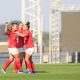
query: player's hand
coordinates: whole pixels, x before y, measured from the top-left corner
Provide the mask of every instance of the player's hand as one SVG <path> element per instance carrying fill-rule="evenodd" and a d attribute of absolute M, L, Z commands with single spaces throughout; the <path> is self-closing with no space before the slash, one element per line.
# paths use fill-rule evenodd
<path fill-rule="evenodd" d="M 4 25 L 5 26 L 7 27 L 8 26 L 8 22 L 5 22 Z"/>

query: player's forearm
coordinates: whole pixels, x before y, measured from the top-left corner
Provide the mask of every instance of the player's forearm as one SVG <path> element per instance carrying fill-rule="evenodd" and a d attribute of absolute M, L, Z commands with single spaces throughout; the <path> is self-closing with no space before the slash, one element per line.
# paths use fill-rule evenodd
<path fill-rule="evenodd" d="M 19 36 L 24 37 L 29 36 L 26 34 L 20 34 L 19 32 Z"/>
<path fill-rule="evenodd" d="M 28 36 L 28 34 L 18 33 L 20 32 L 15 32 L 17 36 L 24 37 Z"/>
<path fill-rule="evenodd" d="M 8 29 L 8 22 L 6 22 L 4 23 L 5 29 L 5 33 L 7 33 Z"/>
<path fill-rule="evenodd" d="M 9 32 L 8 31 L 8 27 L 6 25 L 5 27 L 5 33 Z"/>
<path fill-rule="evenodd" d="M 24 37 L 24 35 L 20 33 L 17 33 L 17 36 Z"/>

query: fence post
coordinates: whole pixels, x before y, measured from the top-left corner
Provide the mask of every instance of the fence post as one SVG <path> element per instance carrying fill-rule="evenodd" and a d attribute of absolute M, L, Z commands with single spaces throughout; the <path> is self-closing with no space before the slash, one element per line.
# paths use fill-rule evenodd
<path fill-rule="evenodd" d="M 75 52 L 75 63 L 79 62 L 77 61 L 78 59 L 78 55 L 77 57 L 78 53 L 79 52 Z"/>
<path fill-rule="evenodd" d="M 69 61 L 69 52 L 67 52 L 66 59 L 66 63 L 70 62 Z"/>

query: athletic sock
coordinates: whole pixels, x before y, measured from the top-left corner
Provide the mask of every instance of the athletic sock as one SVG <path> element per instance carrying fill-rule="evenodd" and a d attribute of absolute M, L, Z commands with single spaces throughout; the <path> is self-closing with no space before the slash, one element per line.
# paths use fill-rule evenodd
<path fill-rule="evenodd" d="M 33 71 L 31 66 L 31 62 L 29 60 L 27 63 L 27 67 L 31 73 Z"/>
<path fill-rule="evenodd" d="M 22 71 L 22 68 L 20 60 L 17 60 L 16 63 L 18 70 L 18 71 Z"/>
<path fill-rule="evenodd" d="M 16 61 L 14 61 L 14 72 L 17 72 L 18 69 Z"/>
<path fill-rule="evenodd" d="M 35 71 L 35 66 L 33 62 L 31 62 L 31 66 L 33 71 Z"/>
<path fill-rule="evenodd" d="M 12 60 L 8 60 L 5 64 L 3 68 L 5 71 L 7 69 L 9 65 L 14 61 Z"/>

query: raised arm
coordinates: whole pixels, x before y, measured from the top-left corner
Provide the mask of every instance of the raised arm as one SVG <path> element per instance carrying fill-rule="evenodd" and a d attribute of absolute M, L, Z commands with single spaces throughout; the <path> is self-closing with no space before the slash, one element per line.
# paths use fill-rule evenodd
<path fill-rule="evenodd" d="M 5 29 L 5 33 L 8 33 L 8 22 L 6 22 L 4 23 Z"/>

